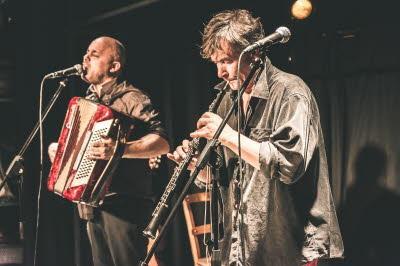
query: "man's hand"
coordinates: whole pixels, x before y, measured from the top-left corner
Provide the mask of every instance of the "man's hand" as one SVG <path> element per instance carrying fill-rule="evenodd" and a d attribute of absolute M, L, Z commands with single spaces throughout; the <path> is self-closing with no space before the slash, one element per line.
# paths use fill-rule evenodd
<path fill-rule="evenodd" d="M 116 141 L 109 137 L 105 136 L 101 136 L 101 140 L 97 142 L 93 143 L 93 144 L 89 151 L 89 156 L 88 158 L 92 160 L 108 160 L 112 157 L 116 145 Z"/>
<path fill-rule="evenodd" d="M 189 147 L 189 140 L 182 140 L 182 145 L 178 146 L 174 152 L 172 153 L 168 153 L 167 156 L 170 159 L 179 164 L 182 160 L 188 156 L 187 154 Z M 197 176 L 197 179 L 201 181 L 203 183 L 208 184 L 209 182 L 208 174 L 207 173 L 207 169 L 208 167 L 206 165 L 205 169 L 201 170 Z M 196 155 L 191 158 L 191 161 L 187 168 L 188 170 L 193 171 L 197 162 L 197 153 L 196 151 Z"/>
<path fill-rule="evenodd" d="M 197 122 L 197 130 L 191 133 L 190 136 L 193 138 L 200 137 L 208 139 L 211 139 L 214 135 L 220 124 L 221 124 L 222 118 L 216 114 L 215 114 L 211 112 L 205 112 L 200 118 Z M 219 142 L 220 140 L 222 144 L 231 137 L 235 135 L 236 133 L 229 125 L 225 125 L 225 126 L 222 132 L 219 137 Z"/>
<path fill-rule="evenodd" d="M 56 153 L 58 147 L 58 143 L 54 142 L 50 144 L 48 148 L 48 155 L 51 162 L 52 163 L 53 163 Z"/>
<path fill-rule="evenodd" d="M 171 160 L 172 160 L 178 164 L 185 158 L 186 158 L 188 150 L 189 150 L 189 140 L 186 140 L 186 139 L 182 141 L 182 145 L 178 146 L 175 151 L 171 153 L 167 153 L 167 157 Z M 197 157 L 193 157 L 188 167 L 188 170 L 193 170 L 195 165 L 197 161 Z"/>
<path fill-rule="evenodd" d="M 190 136 L 194 138 L 197 137 L 201 137 L 209 139 L 213 137 L 215 133 L 222 121 L 221 117 L 215 114 L 210 112 L 205 112 L 197 122 L 197 130 L 191 133 Z M 260 169 L 260 159 L 259 155 L 260 147 L 261 143 L 257 141 L 251 139 L 245 135 L 241 134 L 241 154 L 243 159 L 257 169 Z M 229 125 L 225 125 L 218 139 L 222 145 L 228 148 L 235 153 L 239 154 L 238 136 L 237 138 L 238 132 L 232 129 Z"/>

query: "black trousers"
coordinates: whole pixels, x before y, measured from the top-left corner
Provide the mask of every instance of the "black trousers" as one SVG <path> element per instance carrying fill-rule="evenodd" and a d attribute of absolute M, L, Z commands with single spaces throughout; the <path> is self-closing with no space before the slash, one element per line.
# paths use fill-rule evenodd
<path fill-rule="evenodd" d="M 149 201 L 143 200 L 137 200 L 115 199 L 111 202 L 107 202 L 100 208 L 94 210 L 94 218 L 87 222 L 87 230 L 92 252 L 94 266 L 117 266 L 138 265 L 140 260 L 142 260 L 146 255 L 148 239 L 141 234 L 150 219 L 153 204 Z"/>

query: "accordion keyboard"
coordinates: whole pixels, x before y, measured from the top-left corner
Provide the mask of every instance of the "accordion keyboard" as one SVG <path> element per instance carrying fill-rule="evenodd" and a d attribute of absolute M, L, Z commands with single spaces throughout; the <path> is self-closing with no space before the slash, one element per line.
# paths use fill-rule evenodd
<path fill-rule="evenodd" d="M 89 149 L 83 149 L 86 151 L 80 159 L 76 161 L 78 165 L 76 174 L 70 186 L 71 187 L 80 186 L 78 185 L 86 184 L 95 166 L 96 160 L 92 160 L 88 158 L 90 154 L 88 154 Z M 102 136 L 107 136 L 114 120 L 110 118 L 110 120 L 101 121 L 94 124 L 92 132 L 87 132 L 87 137 L 88 141 L 85 141 L 88 148 L 96 142 L 100 141 Z"/>

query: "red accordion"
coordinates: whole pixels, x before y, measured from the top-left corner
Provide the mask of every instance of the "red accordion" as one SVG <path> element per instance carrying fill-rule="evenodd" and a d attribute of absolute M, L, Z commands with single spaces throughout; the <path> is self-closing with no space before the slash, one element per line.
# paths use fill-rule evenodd
<path fill-rule="evenodd" d="M 111 175 L 123 153 L 123 146 L 121 142 L 125 137 L 119 113 L 106 106 L 79 97 L 75 97 L 71 99 L 61 132 L 58 141 L 58 146 L 55 157 L 50 172 L 47 183 L 48 189 L 68 200 L 98 207 L 105 195 L 111 181 Z M 112 157 L 110 160 L 92 160 L 88 158 L 88 151 L 90 146 L 104 135 L 109 136 L 117 140 L 117 144 Z"/>

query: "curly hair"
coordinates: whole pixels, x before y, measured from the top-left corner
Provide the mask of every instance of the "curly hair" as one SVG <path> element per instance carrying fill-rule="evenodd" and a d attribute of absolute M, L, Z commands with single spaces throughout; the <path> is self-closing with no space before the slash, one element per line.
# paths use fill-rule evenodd
<path fill-rule="evenodd" d="M 249 11 L 241 9 L 229 10 L 221 12 L 213 16 L 204 29 L 202 36 L 201 54 L 203 58 L 210 59 L 211 55 L 217 50 L 221 49 L 221 40 L 227 41 L 231 46 L 235 53 L 239 53 L 247 46 L 264 37 L 265 33 L 259 17 L 254 17 Z"/>

